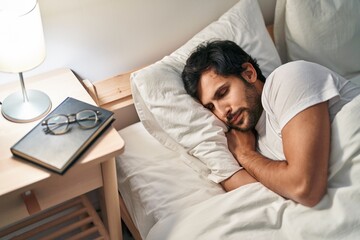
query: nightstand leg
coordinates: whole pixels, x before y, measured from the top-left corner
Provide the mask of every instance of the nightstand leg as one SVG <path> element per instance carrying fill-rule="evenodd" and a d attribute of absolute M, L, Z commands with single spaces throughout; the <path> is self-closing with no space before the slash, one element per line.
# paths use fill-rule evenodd
<path fill-rule="evenodd" d="M 118 193 L 118 189 L 116 173 L 115 158 L 111 158 L 113 159 L 106 161 L 101 164 L 103 180 L 103 185 L 105 205 L 106 210 L 107 222 L 109 234 L 111 240 L 115 240 L 117 239 L 122 240 L 121 219 L 119 202 Z"/>

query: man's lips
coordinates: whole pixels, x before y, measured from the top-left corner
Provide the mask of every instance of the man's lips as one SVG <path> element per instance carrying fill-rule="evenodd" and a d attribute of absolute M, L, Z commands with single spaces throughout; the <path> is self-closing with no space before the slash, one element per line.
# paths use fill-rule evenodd
<path fill-rule="evenodd" d="M 230 119 L 228 121 L 229 124 L 232 125 L 236 125 L 238 123 L 241 116 L 242 111 L 243 112 L 240 108 L 238 111 L 233 114 L 231 114 Z"/>

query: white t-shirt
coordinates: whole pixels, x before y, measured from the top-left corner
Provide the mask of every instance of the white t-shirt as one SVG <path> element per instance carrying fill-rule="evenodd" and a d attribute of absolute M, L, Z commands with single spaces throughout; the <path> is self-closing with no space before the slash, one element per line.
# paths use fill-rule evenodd
<path fill-rule="evenodd" d="M 320 65 L 304 61 L 294 61 L 283 65 L 274 70 L 267 78 L 262 93 L 262 102 L 264 110 L 260 119 L 256 126 L 256 129 L 259 135 L 258 144 L 258 151 L 263 155 L 274 160 L 285 160 L 283 150 L 281 130 L 295 115 L 309 107 L 322 102 L 329 100 L 329 106 L 330 120 L 332 121 L 339 110 L 356 96 L 360 94 L 360 87 L 328 69 Z"/>

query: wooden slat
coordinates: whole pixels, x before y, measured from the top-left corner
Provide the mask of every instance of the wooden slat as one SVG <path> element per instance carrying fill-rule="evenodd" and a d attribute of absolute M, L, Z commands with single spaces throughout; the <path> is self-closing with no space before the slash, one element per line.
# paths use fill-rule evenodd
<path fill-rule="evenodd" d="M 11 235 L 9 234 L 15 235 L 20 228 L 28 227 L 29 229 L 24 232 L 22 231 L 19 235 L 12 238 L 14 240 L 22 240 L 31 238 L 42 239 L 53 239 L 64 236 L 66 233 L 67 239 L 81 239 L 86 236 L 99 237 L 105 240 L 109 240 L 109 235 L 95 210 L 86 196 L 82 195 L 53 209 L 40 213 L 32 218 L 28 219 L 23 222 L 10 227 L 2 232 L 1 238 Z M 43 221 L 44 223 L 40 225 L 34 225 L 39 221 Z"/>
<path fill-rule="evenodd" d="M 50 234 L 45 237 L 40 239 L 41 240 L 54 239 L 74 230 L 81 227 L 81 226 L 85 225 L 93 221 L 92 217 L 88 217 L 70 225 L 68 225 Z"/>
<path fill-rule="evenodd" d="M 95 226 L 90 228 L 89 228 L 69 238 L 66 239 L 69 240 L 76 240 L 81 239 L 97 232 L 98 230 L 99 229 Z"/>
<path fill-rule="evenodd" d="M 80 203 L 80 198 L 75 198 L 75 199 L 68 201 L 63 204 L 42 213 L 34 216 L 28 219 L 27 220 L 14 225 L 12 225 L 5 229 L 0 232 L 0 237 L 2 237 L 8 235 L 13 232 L 14 232 L 19 229 L 24 228 L 30 225 L 45 219 L 49 217 L 74 206 Z"/>
<path fill-rule="evenodd" d="M 92 206 L 89 200 L 83 195 L 81 198 L 85 208 L 87 209 L 88 214 L 92 217 L 94 225 L 96 226 L 101 236 L 102 236 L 106 239 L 110 239 L 109 238 L 108 234 L 102 222 L 98 216 L 98 215 Z"/>
<path fill-rule="evenodd" d="M 72 219 L 77 216 L 79 216 L 85 212 L 86 212 L 86 209 L 83 208 L 76 211 L 63 216 L 39 226 L 27 232 L 16 238 L 14 239 L 19 240 L 27 239 L 46 230 L 59 225 L 68 221 L 71 219 Z"/>

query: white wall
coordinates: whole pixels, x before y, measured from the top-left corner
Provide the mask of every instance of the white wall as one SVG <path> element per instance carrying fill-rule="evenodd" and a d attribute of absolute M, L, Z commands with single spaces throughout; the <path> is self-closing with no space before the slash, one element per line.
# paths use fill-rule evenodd
<path fill-rule="evenodd" d="M 86 78 L 93 82 L 103 79 L 147 65 L 162 58 L 184 43 L 200 30 L 216 19 L 239 0 L 61 0 L 39 0 L 43 23 L 47 54 L 45 61 L 35 69 L 24 73 L 25 77 L 58 68 L 67 67 L 71 69 L 82 79 Z M 272 23 L 273 15 L 276 0 L 258 0 L 262 9 L 267 23 Z M 19 79 L 17 74 L 0 73 L 0 83 Z"/>

